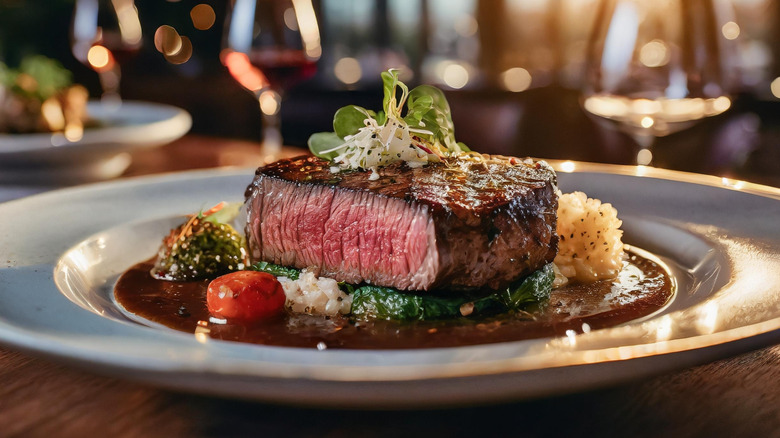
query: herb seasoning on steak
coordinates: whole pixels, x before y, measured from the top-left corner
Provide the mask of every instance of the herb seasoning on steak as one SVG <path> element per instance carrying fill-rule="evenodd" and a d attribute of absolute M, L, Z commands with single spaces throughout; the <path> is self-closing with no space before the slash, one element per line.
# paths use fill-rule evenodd
<path fill-rule="evenodd" d="M 451 290 L 484 288 L 497 289 L 533 272 L 553 260 L 557 251 L 556 217 L 557 203 L 555 172 L 545 163 L 498 156 L 473 155 L 446 159 L 415 169 L 400 161 L 379 169 L 379 179 L 370 180 L 371 171 L 330 172 L 330 163 L 317 157 L 298 157 L 276 162 L 258 169 L 254 180 L 247 190 L 247 237 L 251 259 L 299 268 L 317 267 L 321 275 L 354 284 L 366 283 L 406 290 L 430 290 L 445 287 Z"/>

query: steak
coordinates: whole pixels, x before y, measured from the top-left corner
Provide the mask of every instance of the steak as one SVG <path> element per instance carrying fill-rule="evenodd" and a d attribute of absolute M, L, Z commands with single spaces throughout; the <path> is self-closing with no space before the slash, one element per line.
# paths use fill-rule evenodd
<path fill-rule="evenodd" d="M 486 155 L 466 158 L 446 158 L 441 162 L 413 168 L 401 161 L 379 169 L 379 179 L 371 180 L 371 171 L 345 171 L 335 174 L 330 171 L 329 162 L 309 156 L 281 160 L 260 168 L 246 192 L 247 221 L 246 232 L 251 259 L 299 268 L 316 267 L 320 275 L 355 284 L 364 283 L 410 290 L 499 288 L 536 270 L 553 260 L 557 252 L 556 213 L 557 209 L 556 176 L 551 167 L 544 162 Z"/>

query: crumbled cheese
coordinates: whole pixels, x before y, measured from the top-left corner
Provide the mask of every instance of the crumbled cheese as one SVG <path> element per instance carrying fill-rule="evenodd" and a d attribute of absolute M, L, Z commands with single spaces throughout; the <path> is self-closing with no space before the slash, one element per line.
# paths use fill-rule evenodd
<path fill-rule="evenodd" d="M 294 313 L 319 314 L 333 316 L 340 314 L 348 314 L 351 309 L 352 298 L 338 287 L 338 283 L 334 279 L 323 277 L 318 277 L 307 269 L 303 269 L 297 281 L 284 277 L 278 277 L 286 296 L 286 307 Z"/>

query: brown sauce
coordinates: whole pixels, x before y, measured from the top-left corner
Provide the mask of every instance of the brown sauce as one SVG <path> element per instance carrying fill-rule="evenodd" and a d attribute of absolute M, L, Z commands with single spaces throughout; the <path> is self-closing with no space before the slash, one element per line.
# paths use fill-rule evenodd
<path fill-rule="evenodd" d="M 313 348 L 388 349 L 449 347 L 493 343 L 563 335 L 569 330 L 580 332 L 613 326 L 648 315 L 662 308 L 673 295 L 673 282 L 661 264 L 631 252 L 618 279 L 586 284 L 567 285 L 552 292 L 549 302 L 531 313 L 514 313 L 482 318 L 461 318 L 450 321 L 431 321 L 404 323 L 388 321 L 356 322 L 344 317 L 329 318 L 309 315 L 284 315 L 253 324 L 232 323 L 220 324 L 210 322 L 205 299 L 208 281 L 190 282 L 173 282 L 156 280 L 148 274 L 154 262 L 148 261 L 137 264 L 122 275 L 115 288 L 115 299 L 126 310 L 143 318 L 180 331 L 205 333 L 216 339 L 268 345 Z"/>

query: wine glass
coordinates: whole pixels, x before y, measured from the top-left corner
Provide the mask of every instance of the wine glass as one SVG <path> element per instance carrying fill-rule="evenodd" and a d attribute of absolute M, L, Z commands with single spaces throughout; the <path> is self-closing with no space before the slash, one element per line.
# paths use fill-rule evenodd
<path fill-rule="evenodd" d="M 321 55 L 319 28 L 311 0 L 231 0 L 224 34 L 223 49 L 220 55 L 221 60 L 235 80 L 254 95 L 259 103 L 262 115 L 262 134 L 263 154 L 267 163 L 277 158 L 282 144 L 279 115 L 284 91 L 313 75 L 316 71 L 316 62 Z"/>
<path fill-rule="evenodd" d="M 586 71 L 582 102 L 585 110 L 632 136 L 640 147 L 636 157 L 637 164 L 647 165 L 652 163 L 651 147 L 655 139 L 692 126 L 698 120 L 722 113 L 731 107 L 729 92 L 732 75 L 730 69 L 732 56 L 723 25 L 728 22 L 722 16 L 730 6 L 718 0 L 603 0 L 599 6 L 592 34 L 587 46 Z"/>
<path fill-rule="evenodd" d="M 103 91 L 102 96 L 103 102 L 117 104 L 121 101 L 119 87 L 121 76 L 120 64 L 136 54 L 142 45 L 142 30 L 137 10 L 133 0 L 76 0 L 71 28 L 71 51 L 78 60 L 98 73 Z"/>

